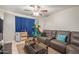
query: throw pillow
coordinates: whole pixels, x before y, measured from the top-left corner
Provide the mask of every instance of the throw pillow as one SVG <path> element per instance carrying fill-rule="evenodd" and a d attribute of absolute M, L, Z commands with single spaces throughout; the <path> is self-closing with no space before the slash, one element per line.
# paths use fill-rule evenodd
<path fill-rule="evenodd" d="M 66 37 L 68 36 L 64 35 L 57 35 L 56 39 L 62 42 L 65 42 L 66 41 Z"/>

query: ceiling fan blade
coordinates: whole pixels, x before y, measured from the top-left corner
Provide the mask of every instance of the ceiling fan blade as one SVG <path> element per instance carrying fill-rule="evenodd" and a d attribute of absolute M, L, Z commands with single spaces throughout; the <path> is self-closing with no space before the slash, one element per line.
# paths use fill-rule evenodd
<path fill-rule="evenodd" d="M 24 9 L 24 11 L 30 11 L 32 10 Z"/>
<path fill-rule="evenodd" d="M 30 7 L 34 7 L 34 5 L 30 5 Z"/>
<path fill-rule="evenodd" d="M 47 10 L 41 10 L 41 12 L 47 12 Z"/>
<path fill-rule="evenodd" d="M 31 5 L 29 6 L 35 8 L 33 7 L 37 6 L 37 8 L 40 8 L 40 6 L 38 5 Z"/>

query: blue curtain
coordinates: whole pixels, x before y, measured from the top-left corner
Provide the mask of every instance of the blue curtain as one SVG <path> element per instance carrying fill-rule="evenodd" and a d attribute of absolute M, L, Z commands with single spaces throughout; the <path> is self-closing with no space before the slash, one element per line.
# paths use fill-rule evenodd
<path fill-rule="evenodd" d="M 15 16 L 15 20 L 16 28 L 16 32 L 25 32 L 25 31 L 30 35 L 28 36 L 32 36 L 33 28 L 34 22 L 35 24 L 35 19 L 27 18 L 26 18 Z"/>

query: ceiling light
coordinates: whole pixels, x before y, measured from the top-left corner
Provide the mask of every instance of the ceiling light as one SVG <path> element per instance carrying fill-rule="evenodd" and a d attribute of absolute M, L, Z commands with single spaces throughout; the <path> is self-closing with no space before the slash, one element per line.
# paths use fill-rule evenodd
<path fill-rule="evenodd" d="M 35 16 L 39 16 L 39 12 L 33 12 L 34 17 Z"/>

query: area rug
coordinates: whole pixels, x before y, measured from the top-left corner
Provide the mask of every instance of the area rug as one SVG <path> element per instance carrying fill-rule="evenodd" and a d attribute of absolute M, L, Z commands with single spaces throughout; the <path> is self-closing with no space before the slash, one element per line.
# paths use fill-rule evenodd
<path fill-rule="evenodd" d="M 24 44 L 20 43 L 22 44 L 17 44 L 16 46 L 19 54 L 27 54 L 27 53 L 24 48 Z"/>

